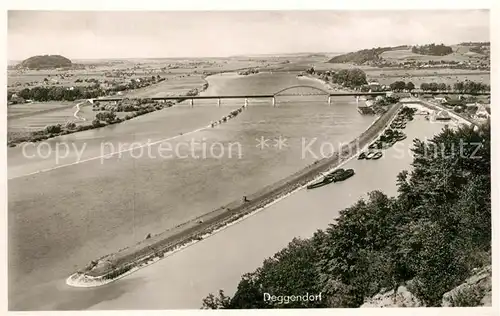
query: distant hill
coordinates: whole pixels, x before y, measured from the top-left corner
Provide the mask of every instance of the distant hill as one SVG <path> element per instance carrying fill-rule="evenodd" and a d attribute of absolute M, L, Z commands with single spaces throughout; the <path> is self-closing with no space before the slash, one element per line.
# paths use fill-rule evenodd
<path fill-rule="evenodd" d="M 380 54 L 387 51 L 406 49 L 409 47 L 403 44 L 403 46 L 391 47 L 381 47 L 369 49 L 365 49 L 358 51 L 340 55 L 336 56 L 329 60 L 330 63 L 349 63 L 362 64 L 366 62 L 378 60 L 380 59 Z"/>
<path fill-rule="evenodd" d="M 39 55 L 37 56 L 33 56 L 26 59 L 20 63 L 16 66 L 17 68 L 40 69 L 49 69 L 54 68 L 71 67 L 73 62 L 69 59 L 60 55 Z"/>
<path fill-rule="evenodd" d="M 441 44 L 430 44 L 418 46 L 411 46 L 381 47 L 361 50 L 336 56 L 330 59 L 328 63 L 344 63 L 360 65 L 365 65 L 377 67 L 424 67 L 440 65 L 445 65 L 445 67 L 457 67 L 461 69 L 477 69 L 488 70 L 490 65 L 490 47 L 489 42 L 468 42 L 449 46 Z"/>

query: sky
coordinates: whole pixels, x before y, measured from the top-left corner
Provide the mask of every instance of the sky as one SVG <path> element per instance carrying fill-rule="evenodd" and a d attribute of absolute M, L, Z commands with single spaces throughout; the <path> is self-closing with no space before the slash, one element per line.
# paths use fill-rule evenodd
<path fill-rule="evenodd" d="M 57 54 L 73 59 L 197 57 L 221 57 L 237 55 L 270 54 L 308 52 L 345 52 L 374 47 L 436 43 L 454 44 L 466 41 L 489 41 L 490 25 L 488 10 L 434 10 L 430 11 L 247 11 L 177 12 L 169 11 L 117 11 L 113 12 L 95 11 L 8 11 L 8 60 L 22 60 L 34 55 Z"/>

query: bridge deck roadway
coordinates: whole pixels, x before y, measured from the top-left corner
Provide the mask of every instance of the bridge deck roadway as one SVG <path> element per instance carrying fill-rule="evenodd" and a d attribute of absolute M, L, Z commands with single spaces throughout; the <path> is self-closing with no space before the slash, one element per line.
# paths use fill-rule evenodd
<path fill-rule="evenodd" d="M 281 95 L 277 94 L 263 94 L 261 95 L 230 95 L 208 96 L 170 96 L 143 98 L 129 98 L 132 99 L 139 99 L 162 100 L 176 100 L 183 99 L 188 100 L 211 99 L 246 99 L 273 98 Z M 346 93 L 336 93 L 314 94 L 315 95 L 322 95 L 330 97 L 357 96 L 373 96 L 386 95 L 388 92 L 350 92 Z M 412 92 L 413 94 L 420 95 L 424 94 L 437 95 L 439 94 L 444 95 L 455 95 L 459 94 L 480 95 L 491 95 L 487 92 L 474 93 L 474 94 L 459 92 Z M 128 98 L 124 97 L 110 97 L 108 98 L 97 98 L 91 100 L 98 101 L 120 101 Z M 294 95 L 287 95 L 282 96 L 295 96 Z"/>

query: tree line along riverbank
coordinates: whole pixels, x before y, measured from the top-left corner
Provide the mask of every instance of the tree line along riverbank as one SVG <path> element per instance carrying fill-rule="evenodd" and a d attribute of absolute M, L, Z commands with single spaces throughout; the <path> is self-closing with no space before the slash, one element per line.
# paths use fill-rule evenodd
<path fill-rule="evenodd" d="M 355 155 L 364 147 L 373 141 L 390 123 L 401 107 L 399 103 L 391 106 L 388 111 L 381 116 L 364 132 L 356 139 L 341 148 L 343 149 L 332 157 L 324 158 L 286 178 L 262 189 L 255 193 L 246 197 L 245 201 L 236 201 L 211 212 L 188 223 L 179 226 L 174 229 L 158 235 L 152 236 L 138 244 L 115 253 L 92 261 L 88 266 L 69 277 L 67 283 L 76 286 L 96 286 L 108 283 L 113 280 L 162 258 L 166 254 L 195 241 L 202 239 L 206 236 L 260 209 L 302 187 L 324 173 L 330 171 Z"/>
<path fill-rule="evenodd" d="M 362 199 L 340 212 L 340 217 L 325 230 L 319 230 L 309 239 L 293 239 L 288 246 L 263 262 L 262 266 L 251 272 L 243 275 L 232 298 L 222 292 L 211 294 L 204 299 L 202 308 L 216 309 L 287 308 L 347 308 L 358 307 L 385 292 L 399 293 L 402 288 L 412 297 L 412 306 L 476 306 L 486 304 L 485 296 L 491 295 L 491 129 L 489 121 L 479 127 L 463 126 L 455 130 L 445 128 L 429 142 L 414 139 L 412 151 L 413 155 L 412 170 L 400 172 L 397 178 L 398 195 L 392 198 L 379 191 L 369 192 L 367 199 Z M 323 300 L 310 301 L 292 301 L 285 305 L 277 301 L 263 300 L 264 293 L 283 295 L 310 293 L 322 293 Z M 475 277 L 478 271 L 489 271 L 490 277 L 482 284 L 465 286 L 461 284 Z M 443 152 L 434 156 L 436 144 Z M 393 301 L 392 306 L 407 306 Z"/>

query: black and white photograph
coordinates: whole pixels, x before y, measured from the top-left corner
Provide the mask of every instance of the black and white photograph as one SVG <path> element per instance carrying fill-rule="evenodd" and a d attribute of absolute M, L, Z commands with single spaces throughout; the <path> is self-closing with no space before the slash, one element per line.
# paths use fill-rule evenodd
<path fill-rule="evenodd" d="M 476 307 L 485 315 L 499 308 L 493 292 L 494 260 L 492 195 L 499 196 L 492 183 L 492 62 L 495 48 L 490 8 L 444 9 L 341 9 L 275 10 L 141 9 L 137 2 L 133 10 L 103 10 L 9 9 L 6 13 L 5 191 L 6 303 L 8 311 L 299 309 L 375 308 Z"/>

